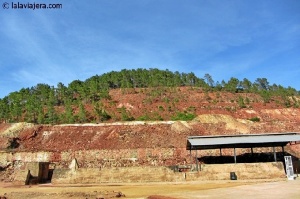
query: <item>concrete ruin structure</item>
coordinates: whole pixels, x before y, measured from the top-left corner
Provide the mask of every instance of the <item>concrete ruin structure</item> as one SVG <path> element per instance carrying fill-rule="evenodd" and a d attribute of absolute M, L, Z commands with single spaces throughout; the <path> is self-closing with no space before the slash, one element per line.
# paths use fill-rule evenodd
<path fill-rule="evenodd" d="M 14 179 L 14 183 L 17 184 L 23 184 L 27 185 L 32 184 L 38 184 L 47 183 L 51 182 L 53 171 L 55 169 L 51 169 L 50 167 L 50 163 L 48 162 L 26 162 L 23 167 L 16 169 Z"/>

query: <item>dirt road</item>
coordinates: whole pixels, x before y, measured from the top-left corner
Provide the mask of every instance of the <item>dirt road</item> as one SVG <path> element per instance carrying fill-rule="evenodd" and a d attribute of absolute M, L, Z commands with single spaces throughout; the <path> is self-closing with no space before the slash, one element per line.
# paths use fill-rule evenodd
<path fill-rule="evenodd" d="M 51 198 L 64 199 L 70 198 L 74 199 L 119 198 L 146 199 L 146 198 L 157 199 L 188 199 L 211 198 L 247 198 L 286 198 L 293 199 L 300 198 L 300 180 L 289 181 L 285 180 L 273 181 L 263 181 L 215 181 L 180 183 L 159 183 L 137 184 L 114 184 L 92 185 L 60 185 L 58 186 L 50 184 L 31 186 L 17 186 L 10 184 L 0 183 L 0 196 L 4 196 L 8 199 L 25 199 L 30 198 L 47 199 Z"/>

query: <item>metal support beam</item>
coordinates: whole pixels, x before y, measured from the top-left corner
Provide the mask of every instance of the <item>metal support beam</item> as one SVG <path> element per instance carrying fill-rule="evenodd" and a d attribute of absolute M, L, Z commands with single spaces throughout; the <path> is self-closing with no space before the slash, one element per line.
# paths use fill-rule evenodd
<path fill-rule="evenodd" d="M 220 156 L 222 156 L 222 151 L 220 147 Z"/>
<path fill-rule="evenodd" d="M 253 147 L 251 147 L 251 154 L 253 157 Z"/>
<path fill-rule="evenodd" d="M 198 163 L 197 150 L 196 151 L 196 170 L 199 171 Z"/>
<path fill-rule="evenodd" d="M 235 165 L 237 163 L 236 156 L 236 148 L 234 148 L 234 159 Z"/>
<path fill-rule="evenodd" d="M 275 162 L 277 162 L 276 152 L 275 147 L 273 147 L 274 159 Z"/>

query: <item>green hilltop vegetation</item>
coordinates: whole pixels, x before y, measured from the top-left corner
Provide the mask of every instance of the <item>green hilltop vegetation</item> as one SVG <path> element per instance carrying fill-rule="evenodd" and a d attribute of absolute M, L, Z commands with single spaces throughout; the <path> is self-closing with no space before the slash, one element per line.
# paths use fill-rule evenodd
<path fill-rule="evenodd" d="M 257 78 L 254 83 L 245 78 L 242 80 L 232 77 L 228 82 L 215 82 L 209 74 L 205 74 L 203 78 L 196 77 L 194 73 L 186 73 L 172 72 L 168 70 L 150 69 L 139 69 L 127 70 L 125 69 L 118 72 L 113 71 L 99 76 L 97 75 L 83 81 L 75 80 L 67 86 L 59 82 L 56 87 L 41 83 L 31 88 L 23 88 L 20 90 L 12 93 L 0 100 L 0 122 L 28 122 L 40 124 L 80 123 L 87 122 L 95 122 L 95 118 L 101 121 L 106 121 L 111 119 L 111 115 L 101 106 L 101 100 L 110 100 L 109 90 L 114 89 L 121 89 L 125 90 L 131 88 L 158 88 L 187 86 L 194 87 L 201 89 L 205 92 L 210 92 L 253 93 L 260 95 L 265 103 L 269 103 L 272 97 L 281 97 L 286 107 L 299 107 L 299 102 L 293 97 L 299 96 L 300 92 L 291 87 L 286 88 L 277 84 L 270 85 L 266 78 Z M 182 118 L 179 113 L 172 118 L 177 119 L 193 119 L 193 115 L 180 114 L 184 116 Z M 87 103 L 93 107 L 91 114 L 98 117 L 88 117 L 86 108 Z M 121 120 L 135 120 L 132 116 L 128 118 L 125 111 Z"/>

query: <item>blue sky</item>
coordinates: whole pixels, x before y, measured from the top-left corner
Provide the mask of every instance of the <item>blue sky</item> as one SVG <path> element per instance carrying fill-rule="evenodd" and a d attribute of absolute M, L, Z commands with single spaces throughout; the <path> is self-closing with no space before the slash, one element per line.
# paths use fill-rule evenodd
<path fill-rule="evenodd" d="M 300 0 L 156 0 L 95 0 L 79 1 L 45 0 L 38 3 L 59 3 L 63 5 L 62 9 L 33 10 L 27 9 L 20 10 L 0 8 L 0 98 L 20 89 L 34 86 L 39 83 L 45 83 L 56 87 L 57 83 L 61 82 L 67 85 L 74 80 L 84 80 L 94 75 L 123 69 L 146 68 L 156 68 L 182 72 L 194 72 L 200 79 L 207 73 L 211 75 L 215 81 L 226 81 L 232 77 L 236 77 L 241 80 L 247 78 L 252 81 L 264 77 L 268 79 L 270 84 L 276 83 L 286 87 L 291 86 L 300 91 Z M 1 4 L 8 2 L 11 7 L 11 1 L 1 0 Z M 19 0 L 20 3 L 28 3 L 29 1 Z"/>

